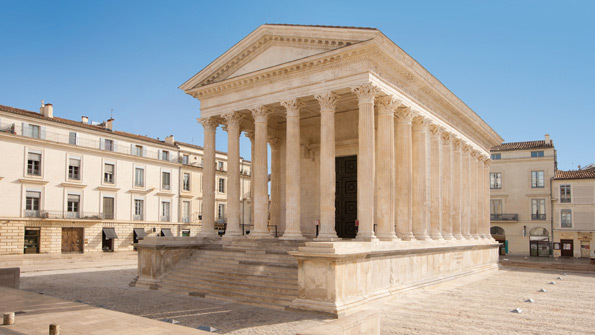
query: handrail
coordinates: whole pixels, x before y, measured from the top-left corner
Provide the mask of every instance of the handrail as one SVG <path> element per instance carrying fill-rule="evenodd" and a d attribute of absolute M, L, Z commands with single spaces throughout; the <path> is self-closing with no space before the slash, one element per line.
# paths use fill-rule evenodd
<path fill-rule="evenodd" d="M 496 221 L 518 221 L 518 214 L 504 214 L 500 213 L 498 214 L 490 214 L 490 219 Z"/>

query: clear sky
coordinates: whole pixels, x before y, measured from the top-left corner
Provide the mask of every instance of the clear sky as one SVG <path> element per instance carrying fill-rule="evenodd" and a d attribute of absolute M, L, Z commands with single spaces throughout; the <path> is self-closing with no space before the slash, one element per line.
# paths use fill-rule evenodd
<path fill-rule="evenodd" d="M 176 140 L 203 145 L 202 127 L 194 121 L 199 115 L 199 102 L 176 88 L 264 22 L 376 27 L 412 56 L 478 114 L 508 142 L 543 139 L 545 132 L 550 134 L 558 151 L 559 169 L 572 169 L 595 161 L 594 117 L 595 81 L 595 1 L 346 1 L 26 1 L 0 0 L 0 104 L 38 111 L 41 99 L 53 103 L 55 116 L 79 120 L 82 114 L 95 121 L 106 120 L 112 108 L 116 129 L 163 139 L 167 135 L 174 133 Z M 227 151 L 226 132 L 218 131 L 217 150 Z M 250 142 L 242 137 L 241 154 L 249 160 Z"/>

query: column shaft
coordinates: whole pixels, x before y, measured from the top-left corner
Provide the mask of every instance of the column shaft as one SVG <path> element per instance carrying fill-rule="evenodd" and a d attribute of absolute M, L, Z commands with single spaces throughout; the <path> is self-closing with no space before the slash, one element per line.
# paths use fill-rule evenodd
<path fill-rule="evenodd" d="M 462 235 L 467 239 L 471 238 L 470 231 L 470 193 L 470 182 L 471 182 L 469 170 L 470 160 L 470 154 L 469 152 L 470 148 L 468 145 L 464 145 L 462 149 L 462 173 L 461 188 L 462 202 L 461 206 L 462 226 Z"/>
<path fill-rule="evenodd" d="M 451 194 L 452 196 L 452 230 L 454 237 L 458 240 L 463 239 L 462 230 L 462 213 L 461 204 L 462 186 L 461 182 L 462 170 L 462 163 L 461 142 L 458 138 L 453 141 L 453 163 L 452 168 L 453 190 Z"/>
<path fill-rule="evenodd" d="M 420 240 L 425 240 L 429 239 L 426 222 L 426 138 L 427 122 L 423 116 L 418 116 L 413 119 L 413 151 L 412 155 L 413 159 L 413 181 L 412 204 L 413 208 L 412 217 L 412 226 L 415 239 Z"/>
<path fill-rule="evenodd" d="M 287 114 L 286 137 L 286 207 L 286 224 L 282 239 L 304 239 L 301 232 L 301 210 L 300 206 L 301 201 L 300 168 L 300 117 L 299 110 L 301 105 L 296 99 L 280 103 L 286 108 Z"/>
<path fill-rule="evenodd" d="M 357 238 L 363 240 L 369 240 L 376 239 L 374 230 L 375 218 L 375 131 L 374 100 L 375 96 L 378 92 L 377 88 L 370 83 L 353 88 L 352 90 L 358 97 L 359 112 L 358 117 L 358 145 L 357 168 L 357 216 L 359 223 Z"/>
<path fill-rule="evenodd" d="M 214 229 L 215 217 L 215 147 L 216 129 L 218 124 L 213 118 L 208 118 L 200 121 L 204 129 L 204 150 L 203 155 L 204 159 L 203 174 L 203 204 L 202 227 L 199 236 L 202 237 L 217 237 L 219 233 Z"/>
<path fill-rule="evenodd" d="M 478 166 L 477 152 L 473 151 L 470 158 L 470 189 L 471 201 L 470 205 L 471 209 L 471 234 L 474 240 L 479 238 L 478 232 L 479 212 L 478 199 L 479 199 L 478 195 L 479 191 Z"/>
<path fill-rule="evenodd" d="M 377 235 L 380 240 L 393 241 L 399 240 L 395 233 L 395 216 L 394 212 L 395 208 L 395 151 L 394 110 L 397 106 L 397 102 L 390 95 L 376 99 L 378 109 L 376 155 L 376 202 L 377 207 L 375 220 L 377 225 Z"/>
<path fill-rule="evenodd" d="M 245 133 L 246 137 L 250 140 L 251 146 L 251 157 L 250 180 L 250 220 L 249 224 L 254 225 L 254 177 L 255 155 L 255 135 L 253 131 L 246 131 Z M 245 227 L 246 230 L 250 229 L 249 227 Z"/>
<path fill-rule="evenodd" d="M 269 138 L 269 142 L 271 149 L 271 184 L 270 189 L 271 193 L 270 206 L 270 224 L 272 228 L 270 232 L 274 237 L 275 233 L 275 229 L 280 229 L 281 213 L 281 208 L 280 197 L 281 193 L 280 188 L 281 188 L 280 181 L 280 165 L 281 161 L 280 146 L 280 140 L 276 138 Z"/>
<path fill-rule="evenodd" d="M 430 125 L 431 143 L 431 173 L 430 182 L 431 186 L 430 193 L 430 235 L 433 240 L 442 240 L 442 221 L 444 220 L 442 209 L 443 204 L 442 191 L 443 170 L 441 168 L 444 158 L 441 141 L 441 130 L 439 126 L 435 125 Z"/>
<path fill-rule="evenodd" d="M 491 160 L 486 158 L 484 162 L 483 176 L 484 178 L 484 188 L 483 186 L 484 194 L 484 204 L 483 202 L 484 210 L 484 223 L 483 234 L 486 239 L 491 239 L 490 224 L 491 219 L 490 216 L 490 203 L 491 197 L 490 199 L 489 172 Z"/>
<path fill-rule="evenodd" d="M 228 164 L 227 179 L 228 183 L 227 204 L 228 210 L 226 231 L 224 236 L 227 237 L 241 236 L 240 217 L 240 200 L 241 196 L 240 191 L 240 165 L 239 142 L 241 116 L 236 113 L 230 113 L 223 116 L 227 123 L 228 141 Z"/>
<path fill-rule="evenodd" d="M 412 211 L 412 176 L 413 172 L 412 161 L 412 122 L 413 114 L 409 107 L 399 107 L 395 113 L 397 121 L 396 134 L 396 221 L 397 225 L 396 229 L 396 233 L 399 238 L 406 241 L 413 239 L 412 228 L 412 219 L 411 215 Z"/>
<path fill-rule="evenodd" d="M 254 181 L 254 225 L 249 237 L 252 238 L 266 238 L 270 237 L 268 229 L 268 179 L 267 156 L 267 123 L 269 111 L 267 107 L 261 106 L 251 110 L 255 121 L 255 144 Z"/>
<path fill-rule="evenodd" d="M 321 122 L 320 155 L 320 225 L 319 234 L 316 240 L 323 240 L 325 241 L 338 239 L 335 229 L 335 193 L 336 187 L 335 164 L 335 108 L 338 97 L 331 92 L 315 96 L 319 102 L 321 107 Z"/>
<path fill-rule="evenodd" d="M 448 132 L 442 132 L 442 139 L 443 159 L 442 164 L 442 196 L 441 194 L 442 202 L 442 236 L 448 240 L 453 239 L 453 225 L 452 216 L 453 200 L 452 202 L 453 192 L 452 163 L 452 148 L 451 137 Z"/>

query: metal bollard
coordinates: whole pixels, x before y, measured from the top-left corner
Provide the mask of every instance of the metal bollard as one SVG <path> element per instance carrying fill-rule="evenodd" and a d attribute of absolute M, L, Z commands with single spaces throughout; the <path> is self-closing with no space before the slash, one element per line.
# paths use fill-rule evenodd
<path fill-rule="evenodd" d="M 49 335 L 59 335 L 60 333 L 60 328 L 59 324 L 50 324 L 49 327 Z"/>
<path fill-rule="evenodd" d="M 15 313 L 13 312 L 9 312 L 11 313 L 4 313 L 3 320 L 3 325 L 13 325 L 15 321 Z"/>

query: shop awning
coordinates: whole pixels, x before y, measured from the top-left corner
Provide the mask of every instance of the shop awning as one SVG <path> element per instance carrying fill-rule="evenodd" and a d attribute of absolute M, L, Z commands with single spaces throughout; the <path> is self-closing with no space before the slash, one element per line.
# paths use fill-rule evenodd
<path fill-rule="evenodd" d="M 161 235 L 167 237 L 173 237 L 173 233 L 172 235 L 171 229 L 167 228 L 162 228 L 161 231 Z"/>
<path fill-rule="evenodd" d="M 103 228 L 103 232 L 105 235 L 107 240 L 108 239 L 117 239 L 118 237 L 116 233 L 114 228 Z"/>
<path fill-rule="evenodd" d="M 137 238 L 143 238 L 147 236 L 147 235 L 144 229 L 142 228 L 134 228 L 133 230 Z"/>

